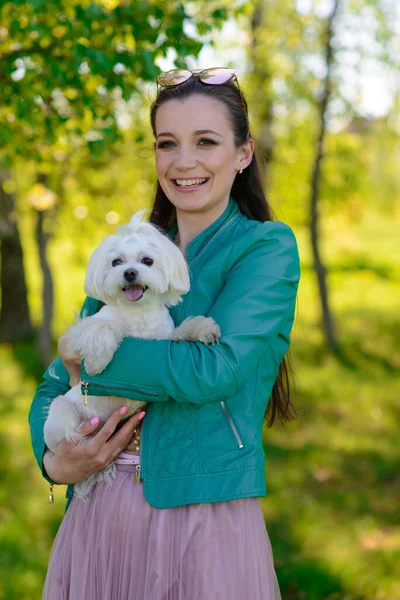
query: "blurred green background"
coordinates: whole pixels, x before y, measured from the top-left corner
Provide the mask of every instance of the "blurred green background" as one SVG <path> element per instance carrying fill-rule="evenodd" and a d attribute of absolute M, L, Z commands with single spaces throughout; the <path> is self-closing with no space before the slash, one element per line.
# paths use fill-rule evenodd
<path fill-rule="evenodd" d="M 265 160 L 265 185 L 277 218 L 288 223 L 296 233 L 303 266 L 291 351 L 295 374 L 293 397 L 300 416 L 295 423 L 265 430 L 267 497 L 260 499 L 271 539 L 283 600 L 400 600 L 400 510 L 399 506 L 400 456 L 398 443 L 400 371 L 399 329 L 400 279 L 400 199 L 399 4 L 386 0 L 279 0 L 201 2 L 104 0 L 5 2 L 0 6 L 0 231 L 1 273 L 0 354 L 0 598 L 8 600 L 40 600 L 49 552 L 64 510 L 64 487 L 57 487 L 55 505 L 48 505 L 48 490 L 31 453 L 27 412 L 45 366 L 55 356 L 56 342 L 81 306 L 86 262 L 96 245 L 137 209 L 150 206 L 155 183 L 153 148 L 148 118 L 156 73 L 174 67 L 204 68 L 219 65 L 235 68 L 249 105 L 252 130 Z M 328 298 L 322 309 L 321 294 Z"/>

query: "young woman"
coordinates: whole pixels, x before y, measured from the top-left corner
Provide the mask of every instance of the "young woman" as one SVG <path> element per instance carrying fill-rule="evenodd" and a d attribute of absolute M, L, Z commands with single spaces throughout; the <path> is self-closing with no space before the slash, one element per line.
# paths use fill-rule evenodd
<path fill-rule="evenodd" d="M 114 414 L 105 425 L 85 446 L 62 443 L 54 456 L 45 448 L 43 438 L 44 410 L 53 398 L 69 388 L 69 376 L 59 357 L 46 372 L 32 404 L 30 419 L 34 452 L 45 477 L 51 483 L 74 483 L 103 468 L 128 446 L 132 453 L 119 465 L 114 485 L 98 484 L 92 491 L 88 505 L 72 498 L 73 486 L 68 487 L 69 506 L 52 549 L 43 598 L 47 600 L 276 600 L 280 598 L 269 540 L 258 498 L 266 495 L 262 430 L 265 420 L 271 423 L 277 415 L 284 421 L 292 416 L 284 357 L 289 347 L 300 271 L 297 245 L 292 230 L 282 222 L 271 220 L 271 213 L 262 188 L 247 116 L 247 106 L 232 70 L 220 68 L 196 72 L 176 70 L 158 76 L 158 95 L 151 109 L 158 181 L 151 221 L 164 229 L 184 253 L 190 269 L 191 289 L 181 304 L 170 310 L 176 325 L 188 316 L 204 315 L 213 317 L 222 330 L 220 344 L 208 347 L 200 343 L 125 339 L 105 371 L 90 378 L 83 368 L 81 374 L 90 395 L 98 393 L 148 401 L 140 433 L 139 416 L 132 417 L 118 432 L 112 435 L 123 414 Z M 86 299 L 83 313 L 92 315 L 100 307 L 96 299 Z M 94 432 L 97 422 L 84 424 L 84 435 Z M 135 445 L 130 441 L 136 428 Z"/>

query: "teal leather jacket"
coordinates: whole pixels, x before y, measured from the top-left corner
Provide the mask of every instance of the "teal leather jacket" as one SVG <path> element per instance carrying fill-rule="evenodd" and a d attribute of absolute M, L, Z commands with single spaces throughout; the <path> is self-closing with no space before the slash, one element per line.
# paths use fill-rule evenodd
<path fill-rule="evenodd" d="M 141 473 L 146 501 L 152 506 L 161 509 L 197 503 L 225 501 L 240 498 L 266 495 L 264 472 L 265 456 L 262 440 L 263 418 L 280 363 L 289 347 L 300 273 L 299 258 L 295 236 L 289 226 L 281 222 L 261 222 L 249 219 L 240 212 L 235 201 L 231 197 L 225 213 L 191 241 L 187 251 L 192 289 L 170 313 L 178 326 L 187 316 L 210 315 L 220 326 L 222 334 L 219 345 L 209 346 L 196 342 L 125 338 L 107 368 L 100 375 L 90 376 L 82 369 L 82 380 L 86 381 L 89 395 L 114 395 L 148 402 L 141 435 Z M 29 416 L 34 453 L 45 478 L 50 481 L 43 468 L 45 410 L 54 397 L 69 390 L 67 371 L 58 357 L 48 368 L 34 398 Z M 82 312 L 88 316 L 99 310 L 101 303 L 87 297 Z M 74 486 L 69 486 L 66 497 L 71 498 Z M 168 234 L 173 237 L 177 225 Z"/>

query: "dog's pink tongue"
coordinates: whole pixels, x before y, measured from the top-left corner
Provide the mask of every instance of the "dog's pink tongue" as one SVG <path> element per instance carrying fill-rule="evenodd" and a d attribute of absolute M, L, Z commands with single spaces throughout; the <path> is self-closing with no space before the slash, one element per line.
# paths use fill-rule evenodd
<path fill-rule="evenodd" d="M 131 301 L 136 301 L 141 298 L 142 294 L 143 296 L 143 291 L 142 287 L 134 287 L 126 289 L 124 293 L 127 299 Z"/>

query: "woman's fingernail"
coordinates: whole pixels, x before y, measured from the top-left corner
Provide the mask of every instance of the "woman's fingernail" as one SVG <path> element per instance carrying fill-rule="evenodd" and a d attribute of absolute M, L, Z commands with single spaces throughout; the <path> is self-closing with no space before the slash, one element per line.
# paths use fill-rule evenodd
<path fill-rule="evenodd" d="M 146 414 L 145 410 L 144 412 L 143 410 L 139 415 L 139 420 L 142 420 Z"/>
<path fill-rule="evenodd" d="M 126 406 L 123 406 L 120 410 L 120 414 L 122 415 L 126 413 L 128 409 Z"/>
<path fill-rule="evenodd" d="M 99 422 L 99 418 L 95 417 L 91 419 L 91 424 L 94 425 L 98 424 Z"/>

